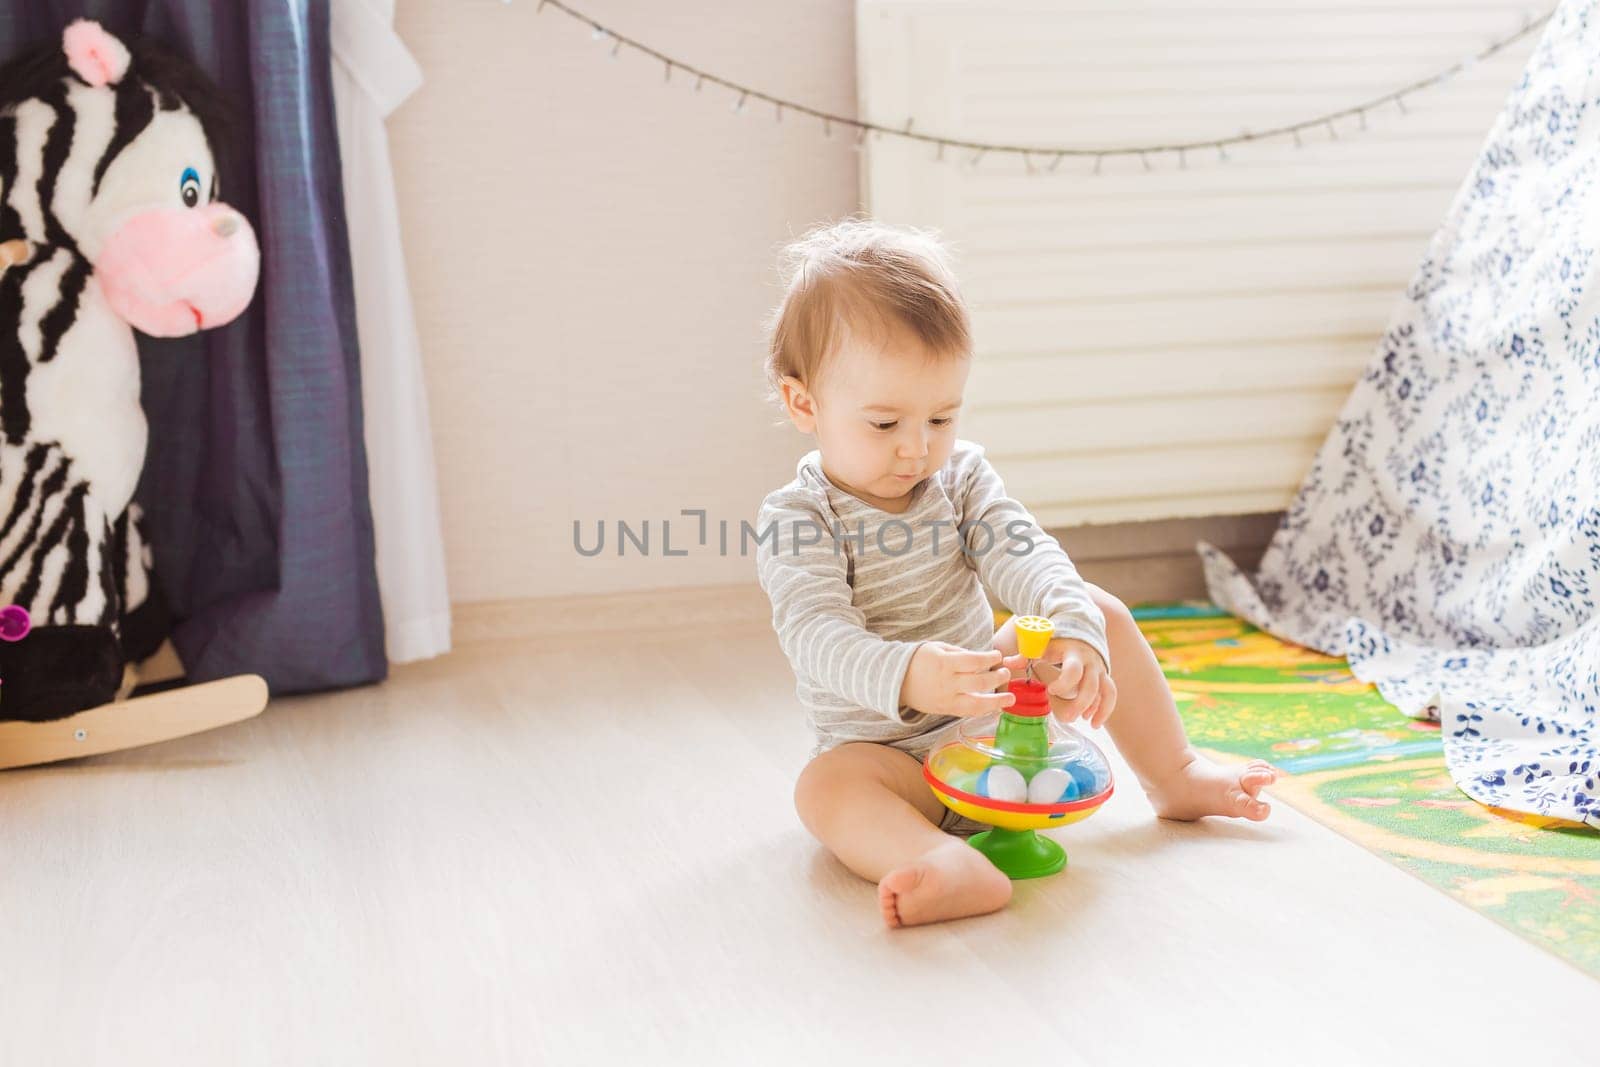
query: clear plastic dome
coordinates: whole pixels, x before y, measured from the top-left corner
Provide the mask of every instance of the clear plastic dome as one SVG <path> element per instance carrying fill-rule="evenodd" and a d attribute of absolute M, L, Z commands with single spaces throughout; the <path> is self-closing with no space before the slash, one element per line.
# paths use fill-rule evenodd
<path fill-rule="evenodd" d="M 944 804 L 975 820 L 1011 829 L 1048 828 L 1088 816 L 1108 799 L 1114 787 L 1109 763 L 1098 747 L 1080 731 L 1057 722 L 1045 704 L 1042 713 L 1029 706 L 1020 698 L 1011 712 L 964 721 L 957 737 L 929 754 L 924 766 L 924 776 Z"/>

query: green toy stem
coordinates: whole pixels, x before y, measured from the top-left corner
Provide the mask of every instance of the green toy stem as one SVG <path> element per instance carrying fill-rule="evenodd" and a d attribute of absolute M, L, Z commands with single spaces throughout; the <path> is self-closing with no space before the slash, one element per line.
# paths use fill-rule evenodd
<path fill-rule="evenodd" d="M 995 747 L 1004 762 L 1018 770 L 1027 781 L 1032 775 L 1047 764 L 1049 752 L 1049 741 L 1045 718 L 1016 716 L 1003 711 L 996 728 Z"/>
<path fill-rule="evenodd" d="M 1056 873 L 1066 866 L 1066 853 L 1058 843 L 1031 830 L 1011 830 L 997 827 L 971 837 L 970 844 L 981 852 L 1000 870 L 1014 880 L 1038 877 Z M 1049 739 L 1046 716 L 1025 716 L 1002 712 L 997 725 L 994 744 L 1001 761 L 1015 768 L 1026 781 L 1047 764 L 1049 753 Z"/>

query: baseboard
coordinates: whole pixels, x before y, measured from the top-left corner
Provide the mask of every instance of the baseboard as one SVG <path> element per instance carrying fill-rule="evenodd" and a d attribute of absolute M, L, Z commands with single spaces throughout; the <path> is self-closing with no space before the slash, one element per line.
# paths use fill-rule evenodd
<path fill-rule="evenodd" d="M 723 627 L 770 626 L 771 606 L 763 592 L 753 579 L 749 583 L 723 586 L 668 588 L 605 594 L 564 596 L 455 604 L 453 608 L 452 639 L 458 645 L 501 640 L 625 632 L 647 639 L 652 630 L 664 633 L 682 627 L 709 629 Z"/>
<path fill-rule="evenodd" d="M 1103 587 L 1127 603 L 1205 598 L 1206 592 L 1202 569 L 1194 545 L 1203 540 L 1218 546 L 1245 570 L 1254 570 L 1278 526 L 1282 511 L 1247 515 L 1165 520 L 1049 530 L 1069 553 L 1083 578 Z"/>

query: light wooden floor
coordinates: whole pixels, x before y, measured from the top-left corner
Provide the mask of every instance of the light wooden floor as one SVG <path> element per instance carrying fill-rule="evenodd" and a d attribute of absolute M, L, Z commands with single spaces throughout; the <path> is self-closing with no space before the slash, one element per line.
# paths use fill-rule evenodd
<path fill-rule="evenodd" d="M 1099 815 L 1060 834 L 1073 859 L 1067 874 L 1020 886 L 1008 911 L 978 920 L 893 933 L 881 927 L 873 892 L 820 853 L 794 819 L 788 793 L 809 745 L 787 670 L 755 601 L 734 593 L 662 609 L 667 626 L 642 613 L 638 641 L 621 656 L 597 655 L 592 635 L 553 636 L 511 607 L 478 610 L 457 627 L 464 647 L 444 660 L 398 669 L 387 684 L 335 695 L 279 700 L 255 721 L 145 750 L 0 775 L 0 1063 L 9 1064 L 729 1064 L 1345 1064 L 1535 1062 L 1592 1063 L 1599 984 L 1281 805 L 1270 825 L 1158 823 L 1131 780 Z M 586 619 L 631 610 L 611 597 Z"/>

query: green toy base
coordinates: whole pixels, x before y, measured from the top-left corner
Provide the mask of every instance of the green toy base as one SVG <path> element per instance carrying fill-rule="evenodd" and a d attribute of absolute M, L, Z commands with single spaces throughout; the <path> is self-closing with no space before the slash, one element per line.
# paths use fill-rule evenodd
<path fill-rule="evenodd" d="M 1058 843 L 1031 830 L 1018 831 L 994 828 L 972 836 L 968 842 L 981 852 L 1003 873 L 1013 880 L 1019 880 L 1047 876 L 1061 871 L 1067 864 L 1066 852 Z"/>

